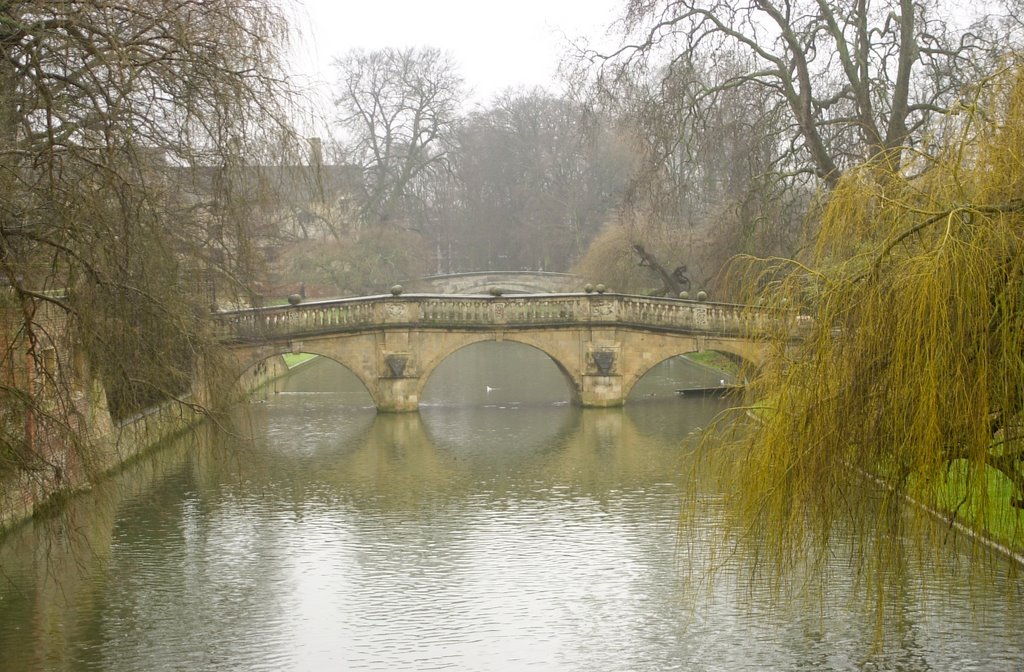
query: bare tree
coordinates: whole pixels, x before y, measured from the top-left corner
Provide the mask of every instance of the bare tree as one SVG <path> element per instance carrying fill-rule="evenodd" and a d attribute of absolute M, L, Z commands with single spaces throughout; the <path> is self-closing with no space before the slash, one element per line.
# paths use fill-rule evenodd
<path fill-rule="evenodd" d="M 448 170 L 449 143 L 458 117 L 462 94 L 462 80 L 448 55 L 434 48 L 385 49 L 373 51 L 355 50 L 334 61 L 339 75 L 337 96 L 338 120 L 348 135 L 346 142 L 349 160 L 363 168 L 367 195 L 363 209 L 365 220 L 379 223 L 394 218 L 402 218 L 421 209 L 423 197 L 417 181 Z"/>
<path fill-rule="evenodd" d="M 489 108 L 469 117 L 460 129 L 456 167 L 461 219 L 454 252 L 468 268 L 483 268 L 565 270 L 580 256 L 621 200 L 634 159 L 627 146 L 615 135 L 605 119 L 599 119 L 569 99 L 540 90 L 504 92 Z"/>
<path fill-rule="evenodd" d="M 953 4 L 923 0 L 860 0 L 849 4 L 815 0 L 718 0 L 629 0 L 625 23 L 628 43 L 602 61 L 617 67 L 629 67 L 652 60 L 680 64 L 716 63 L 724 56 L 746 65 L 742 69 L 707 70 L 715 76 L 703 82 L 693 111 L 704 118 L 717 113 L 717 98 L 738 87 L 752 87 L 787 123 L 777 138 L 781 162 L 791 173 L 811 172 L 832 187 L 845 169 L 868 159 L 883 160 L 894 166 L 902 165 L 904 149 L 922 144 L 930 117 L 955 105 L 965 85 L 978 80 L 1008 43 L 989 16 L 960 27 L 953 20 Z"/>
<path fill-rule="evenodd" d="M 703 83 L 718 71 L 741 67 L 724 57 L 715 64 L 704 64 L 709 71 L 681 62 L 651 70 L 635 67 L 603 72 L 588 91 L 590 102 L 615 121 L 617 132 L 630 143 L 638 159 L 618 225 L 625 229 L 623 237 L 607 237 L 625 244 L 620 252 L 650 270 L 649 280 L 660 284 L 660 292 L 673 295 L 690 288 L 676 276 L 684 265 L 696 288 L 708 287 L 726 260 L 735 253 L 788 254 L 797 246 L 803 213 L 792 205 L 805 206 L 808 193 L 814 192 L 806 177 L 789 175 L 779 166 L 778 139 L 785 125 L 772 103 L 749 88 L 738 87 L 717 95 L 714 113 L 698 113 Z"/>
<path fill-rule="evenodd" d="M 88 362 L 104 383 L 112 410 L 122 418 L 152 403 L 185 393 L 197 358 L 211 347 L 202 318 L 209 301 L 208 284 L 215 281 L 240 286 L 249 280 L 259 249 L 234 179 L 262 150 L 288 143 L 281 60 L 287 27 L 276 6 L 263 0 L 111 0 L 0 2 L 0 264 L 9 332 L 3 357 L 12 372 L 3 387 L 4 421 L 0 431 L 0 466 L 51 473 L 33 435 L 18 418 L 48 418 L 50 431 L 75 437 L 80 398 L 68 380 L 52 373 L 73 370 L 72 359 Z M 56 367 L 42 351 L 62 321 L 70 338 L 56 352 Z"/>

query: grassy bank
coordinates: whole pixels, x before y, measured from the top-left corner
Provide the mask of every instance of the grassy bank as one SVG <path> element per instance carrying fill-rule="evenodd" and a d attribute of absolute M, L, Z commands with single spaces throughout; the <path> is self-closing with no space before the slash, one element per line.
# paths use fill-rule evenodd
<path fill-rule="evenodd" d="M 689 360 L 700 365 L 726 373 L 732 376 L 738 376 L 740 368 L 739 364 L 725 355 L 716 351 L 706 351 L 689 353 L 683 356 Z"/>
<path fill-rule="evenodd" d="M 1024 514 L 1023 501 L 1015 505 L 1013 484 L 1000 470 L 988 466 L 983 472 L 969 469 L 968 460 L 958 459 L 950 462 L 946 468 L 944 478 L 932 485 L 925 484 L 918 478 L 911 476 L 905 492 L 910 500 L 951 523 L 957 523 L 972 534 L 1001 546 L 1016 557 L 1024 556 Z M 775 412 L 776 398 L 770 397 L 748 411 L 748 416 L 758 421 L 765 419 Z M 884 484 L 886 474 L 877 472 L 873 478 Z"/>
<path fill-rule="evenodd" d="M 315 354 L 303 353 L 292 354 L 292 353 L 281 355 L 288 369 L 292 369 L 302 364 L 309 362 L 317 357 Z"/>
<path fill-rule="evenodd" d="M 944 480 L 937 494 L 937 507 L 970 528 L 1017 553 L 1024 553 L 1024 510 L 1014 505 L 1014 489 L 1009 479 L 999 470 L 989 467 L 982 473 L 970 470 L 966 460 L 955 460 L 950 463 Z"/>

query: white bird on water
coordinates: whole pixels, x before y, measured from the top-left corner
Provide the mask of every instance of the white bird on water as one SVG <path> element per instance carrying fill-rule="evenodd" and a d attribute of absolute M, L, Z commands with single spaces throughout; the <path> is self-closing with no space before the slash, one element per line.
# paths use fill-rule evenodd
<path fill-rule="evenodd" d="M 485 385 L 486 392 L 489 393 L 492 391 L 496 390 L 499 388 L 495 388 L 488 385 Z"/>

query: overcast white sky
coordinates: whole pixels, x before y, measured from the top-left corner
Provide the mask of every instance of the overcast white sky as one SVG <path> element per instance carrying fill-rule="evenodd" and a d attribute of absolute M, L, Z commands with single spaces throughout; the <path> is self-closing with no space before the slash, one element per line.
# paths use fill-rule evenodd
<path fill-rule="evenodd" d="M 468 87 L 474 91 L 473 102 L 485 103 L 494 95 L 511 86 L 552 86 L 557 68 L 570 40 L 587 37 L 594 43 L 604 40 L 608 28 L 623 12 L 626 0 L 357 0 L 294 0 L 297 13 L 293 21 L 300 34 L 296 41 L 296 68 L 302 74 L 329 87 L 335 78 L 330 66 L 332 59 L 355 47 L 370 49 L 385 47 L 432 46 L 451 52 Z"/>

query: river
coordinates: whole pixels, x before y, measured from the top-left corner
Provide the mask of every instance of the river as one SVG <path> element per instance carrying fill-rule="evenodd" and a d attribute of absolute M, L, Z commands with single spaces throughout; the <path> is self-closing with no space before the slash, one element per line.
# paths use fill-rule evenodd
<path fill-rule="evenodd" d="M 841 551 L 822 582 L 812 581 L 783 600 L 745 580 L 729 558 L 713 554 L 721 492 L 689 477 L 696 448 L 685 438 L 727 407 L 719 398 L 679 398 L 673 389 L 717 383 L 720 375 L 677 357 L 646 376 L 623 409 L 581 410 L 569 405 L 569 389 L 554 365 L 537 352 L 509 342 L 468 347 L 441 365 L 427 386 L 420 414 L 377 415 L 355 376 L 331 362 L 310 363 L 236 410 L 226 426 L 207 425 L 130 466 L 121 475 L 77 498 L 59 515 L 18 528 L 0 544 L 0 663 L 2 671 L 455 670 L 657 671 L 672 670 L 1009 670 L 1024 667 L 1024 611 L 1003 577 L 974 573 L 966 560 L 948 574 L 907 571 L 881 637 Z M 697 487 L 703 518 L 680 528 L 681 502 Z"/>

